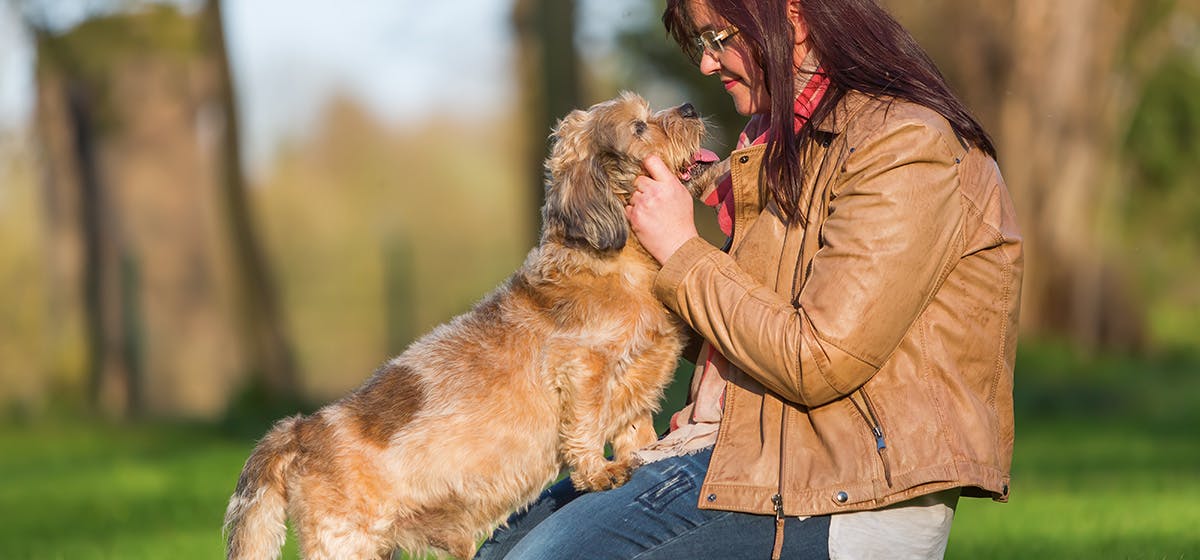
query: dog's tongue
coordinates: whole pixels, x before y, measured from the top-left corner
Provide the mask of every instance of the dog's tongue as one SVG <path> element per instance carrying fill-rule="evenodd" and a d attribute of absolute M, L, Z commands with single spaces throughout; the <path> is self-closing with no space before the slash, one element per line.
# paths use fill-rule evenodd
<path fill-rule="evenodd" d="M 703 163 L 714 163 L 719 161 L 719 157 L 713 152 L 703 148 L 701 148 L 693 154 L 693 158 L 694 162 Z"/>
<path fill-rule="evenodd" d="M 686 181 L 692 180 L 691 172 L 695 165 L 701 163 L 714 163 L 719 161 L 719 157 L 713 152 L 706 149 L 701 148 L 693 154 L 693 163 L 680 176 L 681 180 Z"/>

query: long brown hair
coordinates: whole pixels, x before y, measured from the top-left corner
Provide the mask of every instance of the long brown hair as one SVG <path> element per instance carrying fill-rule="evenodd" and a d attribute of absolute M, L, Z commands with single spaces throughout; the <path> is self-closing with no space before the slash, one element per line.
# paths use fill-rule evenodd
<path fill-rule="evenodd" d="M 942 74 L 918 43 L 889 13 L 872 0 L 800 0 L 802 16 L 808 27 L 808 47 L 813 50 L 831 84 L 808 122 L 798 131 L 794 130 L 793 105 L 796 94 L 793 58 L 793 26 L 787 16 L 787 0 L 700 0 L 739 30 L 735 37 L 762 70 L 770 99 L 769 132 L 762 177 L 776 202 L 789 220 L 797 217 L 804 170 L 800 157 L 813 137 L 813 125 L 827 118 L 848 92 L 855 91 L 874 96 L 887 96 L 925 106 L 941 114 L 964 140 L 994 158 L 996 154 L 992 140 L 980 124 L 950 90 Z M 671 37 L 682 47 L 688 49 L 698 33 L 689 10 L 690 0 L 669 0 L 662 20 Z"/>

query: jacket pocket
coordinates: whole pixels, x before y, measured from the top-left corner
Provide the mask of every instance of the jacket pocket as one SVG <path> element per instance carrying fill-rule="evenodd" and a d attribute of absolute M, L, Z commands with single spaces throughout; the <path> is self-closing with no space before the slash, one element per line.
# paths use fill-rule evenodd
<path fill-rule="evenodd" d="M 882 468 L 887 486 L 891 488 L 893 484 L 885 430 L 873 404 L 864 386 L 857 391 L 861 395 L 862 405 L 855 399 L 853 393 L 848 397 L 868 426 L 875 441 L 875 446 Z"/>

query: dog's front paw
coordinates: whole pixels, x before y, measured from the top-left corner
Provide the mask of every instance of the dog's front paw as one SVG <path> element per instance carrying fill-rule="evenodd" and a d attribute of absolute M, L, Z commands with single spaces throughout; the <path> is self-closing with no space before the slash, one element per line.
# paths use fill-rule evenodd
<path fill-rule="evenodd" d="M 624 461 L 606 461 L 600 468 L 590 471 L 576 470 L 571 473 L 571 478 L 575 488 L 582 491 L 595 491 L 606 490 L 618 487 L 629 481 L 633 468 L 628 460 Z"/>

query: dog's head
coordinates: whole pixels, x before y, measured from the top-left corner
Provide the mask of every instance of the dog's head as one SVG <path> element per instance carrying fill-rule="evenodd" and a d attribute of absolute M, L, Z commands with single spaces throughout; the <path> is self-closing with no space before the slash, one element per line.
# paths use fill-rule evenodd
<path fill-rule="evenodd" d="M 559 122 L 552 135 L 553 146 L 546 162 L 546 203 L 543 209 L 543 241 L 554 240 L 576 246 L 585 246 L 601 252 L 619 250 L 625 246 L 630 232 L 623 208 L 634 190 L 633 179 L 644 173 L 642 160 L 652 154 L 658 154 L 669 167 L 676 170 L 684 184 L 696 192 L 689 184 L 717 160 L 714 155 L 700 148 L 706 124 L 689 104 L 653 113 L 645 100 L 636 94 L 625 92 L 615 99 L 595 105 L 587 110 L 575 110 Z"/>

